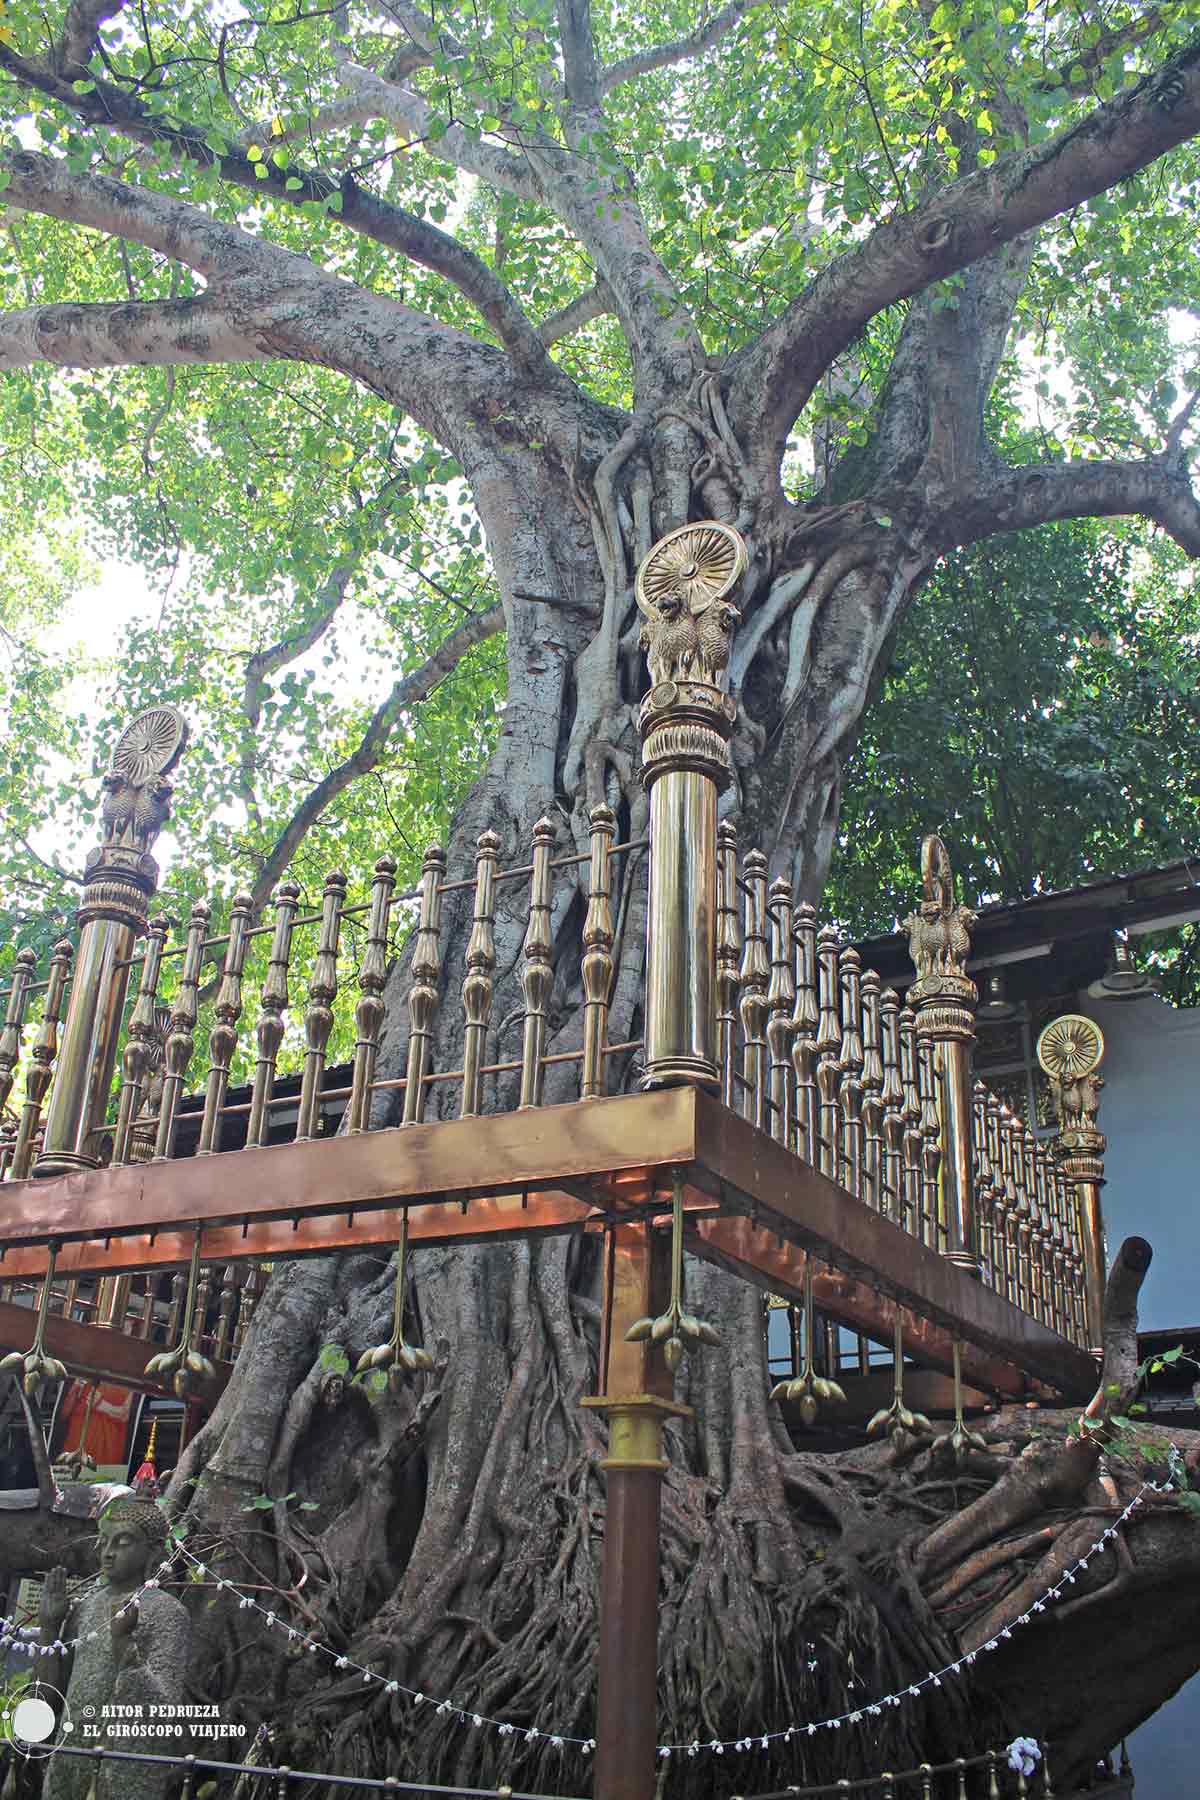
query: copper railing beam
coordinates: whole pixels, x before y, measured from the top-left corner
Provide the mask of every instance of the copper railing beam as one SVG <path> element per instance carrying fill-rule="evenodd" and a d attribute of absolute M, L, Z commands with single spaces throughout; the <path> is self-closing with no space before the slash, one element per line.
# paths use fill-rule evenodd
<path fill-rule="evenodd" d="M 813 1254 L 865 1288 L 877 1290 L 949 1336 L 982 1350 L 998 1362 L 1011 1363 L 1069 1398 L 1085 1399 L 1095 1391 L 1096 1365 L 1088 1355 L 880 1215 L 707 1095 L 696 1093 L 696 1151 L 692 1176 L 733 1211 L 753 1217 L 760 1231 L 753 1241 L 746 1237 L 743 1273 L 755 1270 L 768 1286 L 775 1275 L 766 1248 L 768 1238 L 781 1239 Z"/>
<path fill-rule="evenodd" d="M 188 1158 L 71 1174 L 54 1180 L 5 1183 L 5 1205 L 0 1223 L 0 1254 L 21 1244 L 57 1238 L 65 1247 L 81 1240 L 155 1233 L 169 1221 L 197 1222 L 209 1226 L 247 1227 L 271 1220 L 306 1220 L 393 1208 L 399 1203 L 446 1208 L 440 1226 L 423 1231 L 427 1242 L 539 1229 L 536 1216 L 467 1219 L 465 1228 L 453 1223 L 456 1202 L 494 1195 L 559 1189 L 562 1184 L 691 1160 L 694 1148 L 694 1118 L 685 1093 L 666 1090 L 453 1121 L 444 1121 L 296 1144 L 236 1150 L 214 1158 Z M 583 1223 L 589 1209 L 559 1193 L 560 1214 L 540 1228 L 561 1230 Z M 314 1249 L 340 1247 L 336 1226 L 331 1224 Z M 0 1279 L 21 1272 L 10 1251 L 0 1262 Z M 346 1243 L 383 1241 L 386 1229 L 376 1238 L 348 1236 Z M 285 1239 L 277 1238 L 277 1253 L 285 1253 Z"/>
<path fill-rule="evenodd" d="M 689 1249 L 780 1297 L 801 1305 L 807 1252 L 740 1216 L 699 1219 L 688 1230 Z M 894 1298 L 837 1271 L 819 1266 L 814 1273 L 814 1303 L 821 1314 L 851 1329 L 886 1342 L 891 1338 L 897 1307 Z M 1026 1393 L 1029 1381 L 1021 1369 L 1005 1358 L 993 1356 L 969 1341 L 962 1342 L 962 1375 L 972 1386 L 1010 1398 Z M 953 1371 L 952 1333 L 902 1306 L 906 1350 L 922 1365 L 947 1373 Z"/>
<path fill-rule="evenodd" d="M 149 1394 L 164 1394 L 170 1390 L 145 1377 L 145 1365 L 154 1348 L 122 1331 L 83 1323 L 50 1313 L 46 1322 L 45 1346 L 49 1354 L 65 1363 L 73 1376 L 97 1378 Z M 32 1318 L 31 1308 L 0 1301 L 0 1351 L 28 1349 Z M 211 1409 L 226 1385 L 231 1365 L 217 1364 L 215 1378 L 199 1383 L 196 1398 Z"/>
<path fill-rule="evenodd" d="M 604 1217 L 651 1206 L 669 1167 L 684 1168 L 696 1248 L 705 1254 L 695 1210 L 708 1207 L 755 1218 L 762 1232 L 709 1243 L 713 1260 L 728 1259 L 766 1285 L 786 1286 L 769 1245 L 780 1238 L 933 1324 L 929 1362 L 942 1364 L 941 1346 L 952 1336 L 1074 1398 L 1094 1392 L 1095 1368 L 1090 1357 L 907 1234 L 711 1097 L 689 1088 L 676 1088 L 283 1146 L 268 1147 L 6 1184 L 0 1227 L 0 1280 L 45 1271 L 47 1241 L 59 1240 L 58 1270 L 65 1275 L 185 1264 L 195 1221 L 204 1227 L 204 1256 L 212 1261 L 262 1260 L 395 1242 L 401 1202 L 411 1207 L 410 1238 L 414 1246 L 597 1228 Z M 1012 1378 L 990 1382 L 999 1391 L 1014 1392 Z"/>

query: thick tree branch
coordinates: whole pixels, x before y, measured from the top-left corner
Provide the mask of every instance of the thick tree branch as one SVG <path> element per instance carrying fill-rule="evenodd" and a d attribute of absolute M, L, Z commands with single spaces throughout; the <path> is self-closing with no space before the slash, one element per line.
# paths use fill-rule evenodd
<path fill-rule="evenodd" d="M 943 549 L 974 542 L 999 532 L 1020 530 L 1062 519 L 1092 516 L 1141 515 L 1162 527 L 1189 555 L 1200 557 L 1200 504 L 1181 456 L 1168 451 L 1158 456 L 1127 462 L 1102 460 L 1033 465 L 1014 468 L 993 464 L 993 473 L 968 494 L 952 497 L 941 516 L 932 520 L 932 539 Z"/>
<path fill-rule="evenodd" d="M 468 137 L 462 127 L 451 124 L 438 135 L 433 111 L 426 100 L 409 89 L 389 81 L 377 73 L 347 60 L 339 66 L 339 80 L 359 98 L 371 103 L 373 115 L 390 123 L 412 140 L 424 142 L 429 154 L 480 178 L 493 187 L 534 203 L 542 198 L 530 170 L 519 156 Z"/>
<path fill-rule="evenodd" d="M 427 221 L 362 189 L 351 178 L 342 180 L 294 165 L 278 166 L 233 150 L 217 157 L 200 127 L 177 123 L 155 113 L 114 84 L 96 79 L 89 93 L 79 94 L 53 69 L 24 60 L 0 42 L 0 63 L 21 83 L 53 97 L 94 127 L 119 131 L 138 143 L 169 147 L 182 159 L 208 168 L 215 164 L 224 179 L 261 199 L 267 196 L 289 206 L 341 196 L 340 223 L 403 255 L 451 281 L 468 298 L 514 356 L 528 370 L 550 366 L 534 328 L 503 283 L 470 248 Z M 99 226 L 117 237 L 124 235 L 116 219 Z M 187 209 L 195 218 L 221 230 L 198 208 Z M 199 268 L 187 255 L 166 251 Z M 256 244 L 266 241 L 237 234 Z"/>
<path fill-rule="evenodd" d="M 732 0 L 689 34 L 673 41 L 634 52 L 611 65 L 601 76 L 601 93 L 606 95 L 619 86 L 651 71 L 689 60 L 711 48 L 729 34 L 745 14 L 764 0 Z"/>
<path fill-rule="evenodd" d="M 55 304 L 0 313 L 0 369 L 11 370 L 45 362 L 67 367 L 96 368 L 136 365 L 209 364 L 264 360 L 274 353 L 234 322 L 225 306 L 211 296 L 146 303 L 90 304 Z"/>
<path fill-rule="evenodd" d="M 203 209 L 154 190 L 137 187 L 99 173 L 72 173 L 64 160 L 37 153 L 18 151 L 0 159 L 11 179 L 5 193 L 5 203 L 143 244 L 214 282 L 268 270 L 285 278 L 318 273 L 306 258 L 217 219 Z"/>
<path fill-rule="evenodd" d="M 129 0 L 70 0 L 56 54 L 57 63 L 64 73 L 74 75 L 85 69 L 92 56 L 100 26 L 123 10 Z"/>
<path fill-rule="evenodd" d="M 337 797 L 357 779 L 379 764 L 395 727 L 405 711 L 422 701 L 448 676 L 474 646 L 505 628 L 504 608 L 499 604 L 464 621 L 422 665 L 399 679 L 369 721 L 355 750 L 308 792 L 283 829 L 259 871 L 252 888 L 255 906 L 261 908 L 287 867 L 306 834 Z"/>
<path fill-rule="evenodd" d="M 545 320 L 537 329 L 543 343 L 549 347 L 574 333 L 597 318 L 610 314 L 615 310 L 615 303 L 607 283 L 602 280 Z"/>
<path fill-rule="evenodd" d="M 822 271 L 763 334 L 732 361 L 729 412 L 736 431 L 754 432 L 761 445 L 760 467 L 776 475 L 788 433 L 822 373 L 874 315 L 1136 172 L 1200 131 L 1200 38 L 1196 38 L 1158 71 L 1094 110 L 1085 120 L 1037 146 L 946 186 L 909 211 L 896 213 Z"/>

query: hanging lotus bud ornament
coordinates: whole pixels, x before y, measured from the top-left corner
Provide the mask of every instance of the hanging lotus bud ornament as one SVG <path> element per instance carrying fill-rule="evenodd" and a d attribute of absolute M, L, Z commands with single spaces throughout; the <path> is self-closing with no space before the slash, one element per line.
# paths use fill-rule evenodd
<path fill-rule="evenodd" d="M 13 1351 L 0 1360 L 0 1373 L 9 1372 L 19 1379 L 26 1395 L 32 1399 L 36 1397 L 44 1381 L 64 1380 L 68 1374 L 64 1364 L 45 1352 L 44 1340 L 50 1298 L 59 1246 L 53 1239 L 48 1246 L 48 1266 L 41 1290 L 33 1340 L 28 1352 Z"/>
<path fill-rule="evenodd" d="M 814 1425 L 819 1415 L 821 1404 L 845 1403 L 846 1397 L 840 1385 L 830 1378 L 817 1375 L 814 1366 L 815 1317 L 813 1276 L 810 1266 L 806 1264 L 803 1289 L 803 1359 L 799 1375 L 774 1385 L 769 1398 L 776 1401 L 788 1401 L 797 1407 L 802 1423 L 807 1427 Z"/>
<path fill-rule="evenodd" d="M 889 1407 L 877 1411 L 868 1423 L 866 1429 L 867 1435 L 873 1437 L 887 1435 L 890 1439 L 896 1456 L 901 1456 L 922 1437 L 931 1437 L 935 1428 L 925 1415 L 911 1411 L 905 1404 L 903 1389 L 903 1330 L 901 1314 L 897 1307 L 894 1325 L 894 1398 Z"/>
<path fill-rule="evenodd" d="M 931 1447 L 932 1454 L 948 1457 L 959 1469 L 964 1468 L 972 1451 L 988 1455 L 989 1447 L 985 1439 L 978 1433 L 968 1430 L 965 1424 L 963 1406 L 961 1364 L 961 1347 L 957 1341 L 953 1345 L 953 1372 L 955 1421 L 952 1430 L 935 1438 Z"/>
<path fill-rule="evenodd" d="M 435 1366 L 433 1356 L 424 1348 L 406 1343 L 403 1333 L 403 1313 L 406 1294 L 406 1276 L 408 1241 L 408 1215 L 404 1210 L 398 1239 L 392 1333 L 386 1342 L 366 1350 L 357 1361 L 356 1373 L 364 1374 L 374 1369 L 386 1369 L 388 1391 L 396 1393 L 408 1376 L 420 1372 L 431 1372 Z"/>
<path fill-rule="evenodd" d="M 672 1372 L 677 1370 L 684 1354 L 701 1344 L 718 1347 L 722 1340 L 714 1326 L 683 1309 L 683 1174 L 676 1169 L 673 1174 L 671 1294 L 668 1307 L 660 1316 L 638 1319 L 625 1333 L 626 1341 L 633 1342 L 649 1341 L 663 1345 L 664 1361 Z"/>
<path fill-rule="evenodd" d="M 216 1376 L 214 1365 L 199 1349 L 204 1323 L 196 1308 L 200 1264 L 201 1230 L 197 1224 L 190 1261 L 187 1294 L 183 1310 L 179 1341 L 174 1347 L 151 1358 L 146 1365 L 145 1374 L 163 1386 L 170 1385 L 178 1398 L 186 1398 L 197 1380 Z"/>

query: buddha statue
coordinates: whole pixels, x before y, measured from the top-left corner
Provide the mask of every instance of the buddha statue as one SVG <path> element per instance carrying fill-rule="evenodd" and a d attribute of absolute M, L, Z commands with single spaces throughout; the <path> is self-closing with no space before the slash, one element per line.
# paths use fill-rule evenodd
<path fill-rule="evenodd" d="M 161 1731 L 173 1723 L 169 1715 L 154 1716 L 150 1709 L 182 1705 L 190 1634 L 189 1616 L 180 1601 L 156 1586 L 144 1586 L 163 1559 L 167 1543 L 167 1520 L 153 1500 L 130 1496 L 111 1503 L 99 1521 L 99 1575 L 73 1604 L 68 1599 L 65 1568 L 51 1569 L 43 1585 L 40 1615 L 42 1644 L 56 1651 L 40 1660 L 39 1673 L 66 1695 L 66 1715 L 72 1723 L 71 1748 L 108 1748 L 174 1757 L 188 1750 L 186 1722 L 180 1716 L 176 1733 Z M 51 1756 L 42 1792 L 45 1800 L 160 1800 L 173 1776 L 170 1769 L 130 1762 L 97 1763 L 82 1756 Z M 139 1729 L 152 1723 L 160 1729 L 152 1733 Z M 77 1638 L 72 1649 L 62 1645 Z"/>

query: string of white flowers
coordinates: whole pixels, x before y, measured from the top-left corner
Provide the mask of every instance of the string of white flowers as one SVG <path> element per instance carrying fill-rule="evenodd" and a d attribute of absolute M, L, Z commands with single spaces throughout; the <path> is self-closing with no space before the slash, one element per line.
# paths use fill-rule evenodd
<path fill-rule="evenodd" d="M 96 1639 L 100 1634 L 100 1628 L 94 1628 L 73 1638 L 55 1638 L 50 1644 L 44 1644 L 34 1638 L 22 1638 L 19 1631 L 30 1627 L 20 1625 L 14 1613 L 0 1620 L 0 1657 L 11 1651 L 35 1658 L 54 1655 L 72 1650 L 86 1641 Z M 140 1599 L 148 1590 L 159 1587 L 172 1566 L 172 1558 L 169 1554 L 157 1567 L 153 1575 L 149 1577 L 115 1609 L 113 1617 L 122 1616 L 132 1608 L 136 1608 Z"/>
<path fill-rule="evenodd" d="M 431 1706 L 436 1714 L 444 1717 L 453 1716 L 461 1723 L 474 1728 L 494 1728 L 500 1736 L 518 1737 L 529 1743 L 543 1741 L 555 1750 L 570 1746 L 586 1757 L 595 1749 L 595 1739 L 518 1725 L 492 1717 L 448 1699 L 438 1699 L 369 1668 L 347 1655 L 330 1648 L 280 1617 L 277 1611 L 265 1607 L 248 1595 L 239 1593 L 238 1609 L 255 1611 L 270 1627 L 284 1632 L 290 1644 L 302 1646 L 304 1652 L 324 1656 L 336 1670 L 360 1675 L 364 1686 L 380 1686 L 388 1695 L 405 1694 L 416 1707 Z M 177 1548 L 199 1577 L 216 1573 L 180 1544 Z M 215 1577 L 218 1591 L 238 1593 L 237 1584 L 223 1577 Z"/>
<path fill-rule="evenodd" d="M 658 1745 L 658 1755 L 662 1760 L 681 1753 L 693 1757 L 705 1752 L 717 1754 L 769 1749 L 774 1744 L 862 1723 L 867 1717 L 876 1716 L 960 1675 L 982 1655 L 995 1651 L 1019 1629 L 1047 1609 L 1105 1547 L 1150 1492 L 1170 1492 L 1170 1484 L 1147 1481 L 1103 1533 L 1028 1609 L 981 1646 L 892 1693 L 831 1718 L 734 1739 Z M 368 1667 L 318 1641 L 248 1595 L 239 1593 L 236 1583 L 209 1570 L 208 1565 L 180 1544 L 176 1548 L 200 1578 L 213 1573 L 218 1591 L 238 1594 L 238 1609 L 255 1611 L 271 1628 L 284 1632 L 289 1642 L 330 1661 L 336 1670 L 360 1674 L 364 1686 L 379 1686 L 388 1694 L 405 1694 L 416 1707 L 430 1705 L 436 1714 L 475 1728 L 496 1730 L 499 1735 L 517 1737 L 528 1743 L 540 1741 L 560 1750 L 569 1746 L 588 1756 L 595 1748 L 595 1740 L 499 1720 L 451 1699 L 438 1699 Z"/>
<path fill-rule="evenodd" d="M 882 1715 L 885 1708 L 899 1708 L 908 1698 L 919 1697 L 924 1690 L 940 1688 L 946 1680 L 959 1676 L 982 1655 L 1000 1650 L 1002 1641 L 1010 1639 L 1015 1629 L 1033 1622 L 1034 1616 L 1045 1612 L 1047 1605 L 1060 1597 L 1064 1588 L 1074 1583 L 1080 1571 L 1087 1568 L 1092 1556 L 1099 1554 L 1141 1503 L 1148 1490 L 1159 1491 L 1159 1483 L 1146 1480 L 1137 1494 L 1094 1543 L 1029 1608 L 980 1647 L 892 1693 L 841 1714 L 823 1720 L 802 1725 L 793 1724 L 781 1730 L 733 1739 L 657 1746 L 660 1759 L 681 1753 L 693 1757 L 705 1751 L 720 1755 L 729 1751 L 769 1750 L 773 1743 L 788 1743 L 800 1737 L 812 1737 L 824 1730 L 837 1730 L 846 1725 L 858 1725 L 868 1717 Z M 1163 1483 L 1162 1491 L 1169 1491 L 1170 1483 Z"/>

